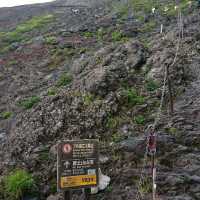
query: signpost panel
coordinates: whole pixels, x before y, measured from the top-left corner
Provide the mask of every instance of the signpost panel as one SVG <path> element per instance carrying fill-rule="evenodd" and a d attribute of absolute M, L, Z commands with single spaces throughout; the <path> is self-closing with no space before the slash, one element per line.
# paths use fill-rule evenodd
<path fill-rule="evenodd" d="M 63 142 L 58 145 L 58 178 L 57 176 L 58 182 L 57 180 L 59 190 L 64 191 L 72 189 L 88 188 L 99 185 L 98 184 L 98 180 L 99 156 L 98 141 L 96 140 L 79 140 L 75 141 L 67 141 Z"/>

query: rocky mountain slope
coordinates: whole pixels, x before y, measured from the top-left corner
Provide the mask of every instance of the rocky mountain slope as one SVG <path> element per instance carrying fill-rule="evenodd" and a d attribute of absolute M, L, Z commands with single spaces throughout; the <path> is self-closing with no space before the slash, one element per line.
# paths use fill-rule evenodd
<path fill-rule="evenodd" d="M 145 148 L 145 140 L 148 126 L 154 123 L 160 103 L 163 86 L 164 68 L 168 65 L 173 90 L 174 106 L 174 113 L 170 115 L 169 111 L 169 93 L 167 88 L 164 100 L 164 105 L 156 129 L 158 136 L 157 169 L 157 187 L 158 199 L 165 200 L 200 200 L 200 148 L 199 131 L 200 111 L 199 107 L 200 95 L 199 89 L 200 83 L 199 71 L 200 59 L 199 55 L 200 51 L 200 19 L 199 10 L 193 0 L 191 5 L 185 0 L 180 2 L 182 17 L 177 25 L 178 11 L 174 9 L 175 4 L 171 1 L 128 1 L 108 1 L 84 0 L 74 1 L 63 0 L 52 3 L 0 9 L 0 161 L 0 178 L 1 182 L 0 199 L 14 200 L 5 191 L 4 177 L 14 170 L 19 169 L 25 169 L 32 174 L 36 182 L 35 186 L 34 199 L 63 199 L 56 192 L 56 145 L 59 141 L 69 139 L 83 139 L 94 138 L 100 140 L 100 152 L 102 159 L 101 168 L 104 173 L 111 177 L 111 184 L 106 190 L 96 195 L 92 195 L 91 199 L 111 200 L 137 199 L 138 190 L 141 195 L 140 199 L 151 199 L 150 163 L 145 167 L 143 184 L 139 185 Z M 183 38 L 180 34 L 181 20 L 183 24 Z M 84 199 L 75 193 L 73 199 Z M 160 24 L 163 24 L 163 33 L 160 33 Z M 152 13 L 153 6 L 157 7 L 156 12 Z"/>

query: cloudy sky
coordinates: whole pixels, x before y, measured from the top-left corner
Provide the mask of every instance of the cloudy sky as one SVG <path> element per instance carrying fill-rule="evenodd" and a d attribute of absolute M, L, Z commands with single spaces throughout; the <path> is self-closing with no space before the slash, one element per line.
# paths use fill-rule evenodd
<path fill-rule="evenodd" d="M 27 4 L 40 3 L 54 1 L 52 0 L 0 0 L 0 7 L 10 7 L 14 6 Z"/>

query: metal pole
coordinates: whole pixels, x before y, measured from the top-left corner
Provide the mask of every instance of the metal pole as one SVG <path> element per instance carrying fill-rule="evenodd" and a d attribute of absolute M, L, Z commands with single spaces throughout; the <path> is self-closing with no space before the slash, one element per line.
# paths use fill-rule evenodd
<path fill-rule="evenodd" d="M 71 190 L 67 191 L 64 191 L 64 200 L 72 200 L 72 194 Z"/>
<path fill-rule="evenodd" d="M 155 157 L 153 154 L 152 159 L 152 199 L 155 200 L 156 200 L 156 172 L 155 161 Z"/>
<path fill-rule="evenodd" d="M 90 196 L 91 190 L 90 188 L 86 188 L 85 191 L 85 200 L 90 200 Z"/>

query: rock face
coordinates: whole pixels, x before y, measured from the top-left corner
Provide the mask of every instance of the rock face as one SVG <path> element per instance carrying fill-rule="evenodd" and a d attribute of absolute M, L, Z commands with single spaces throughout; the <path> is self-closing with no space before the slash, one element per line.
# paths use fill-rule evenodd
<path fill-rule="evenodd" d="M 44 26 L 26 33 L 21 33 L 25 39 L 11 42 L 8 52 L 3 52 L 0 56 L 0 180 L 11 169 L 24 168 L 31 172 L 36 179 L 38 191 L 41 200 L 62 200 L 62 194 L 56 194 L 56 150 L 58 142 L 68 139 L 99 139 L 100 143 L 101 163 L 102 172 L 112 178 L 110 186 L 104 191 L 91 197 L 91 199 L 103 199 L 110 200 L 135 199 L 138 192 L 146 199 L 151 199 L 151 183 L 149 183 L 151 165 L 149 161 L 143 170 L 143 162 L 149 125 L 153 124 L 156 117 L 160 101 L 163 82 L 164 65 L 171 66 L 175 57 L 178 38 L 178 32 L 174 17 L 159 16 L 163 21 L 166 30 L 164 36 L 159 34 L 160 22 L 156 21 L 154 29 L 150 29 L 154 19 L 151 14 L 145 14 L 145 20 L 138 24 L 138 19 L 131 17 L 126 18 L 121 13 L 111 12 L 113 8 L 101 1 L 94 0 L 90 1 L 58 1 L 51 4 L 36 6 L 28 6 L 30 13 L 24 13 L 21 18 L 17 17 L 11 22 L 9 27 L 2 22 L 3 29 L 12 31 L 16 26 L 29 20 L 30 15 L 41 15 L 45 9 L 48 14 L 53 14 L 55 19 Z M 157 138 L 157 193 L 160 199 L 167 200 L 200 200 L 200 141 L 199 137 L 200 123 L 200 112 L 199 105 L 200 101 L 199 50 L 200 31 L 199 22 L 200 18 L 198 10 L 194 8 L 184 18 L 184 36 L 181 41 L 175 64 L 169 68 L 174 97 L 174 113 L 170 117 L 167 110 L 169 100 L 167 89 L 164 101 L 164 105 L 156 128 Z M 18 16 L 27 7 L 18 7 L 9 15 L 9 9 L 1 10 L 0 15 L 0 22 L 8 20 L 8 16 Z M 74 192 L 73 199 L 79 200 L 84 199 L 80 192 Z M 8 45 L 2 37 L 0 31 L 0 48 Z M 141 170 L 144 180 L 144 184 L 139 185 Z M 0 182 L 0 199 L 6 200 L 3 194 Z M 25 109 L 19 106 L 25 104 Z"/>
<path fill-rule="evenodd" d="M 128 74 L 133 70 L 140 69 L 142 65 L 146 62 L 146 57 L 147 53 L 145 51 L 143 46 L 137 40 L 132 42 L 128 42 L 124 44 L 120 45 L 113 45 L 103 48 L 95 53 L 94 57 L 87 59 L 83 59 L 85 61 L 79 60 L 72 66 L 72 70 L 75 70 L 75 74 L 77 75 L 75 83 L 76 87 L 81 87 L 81 89 L 86 90 L 97 95 L 104 96 L 110 92 L 119 88 L 119 84 L 128 77 Z"/>

